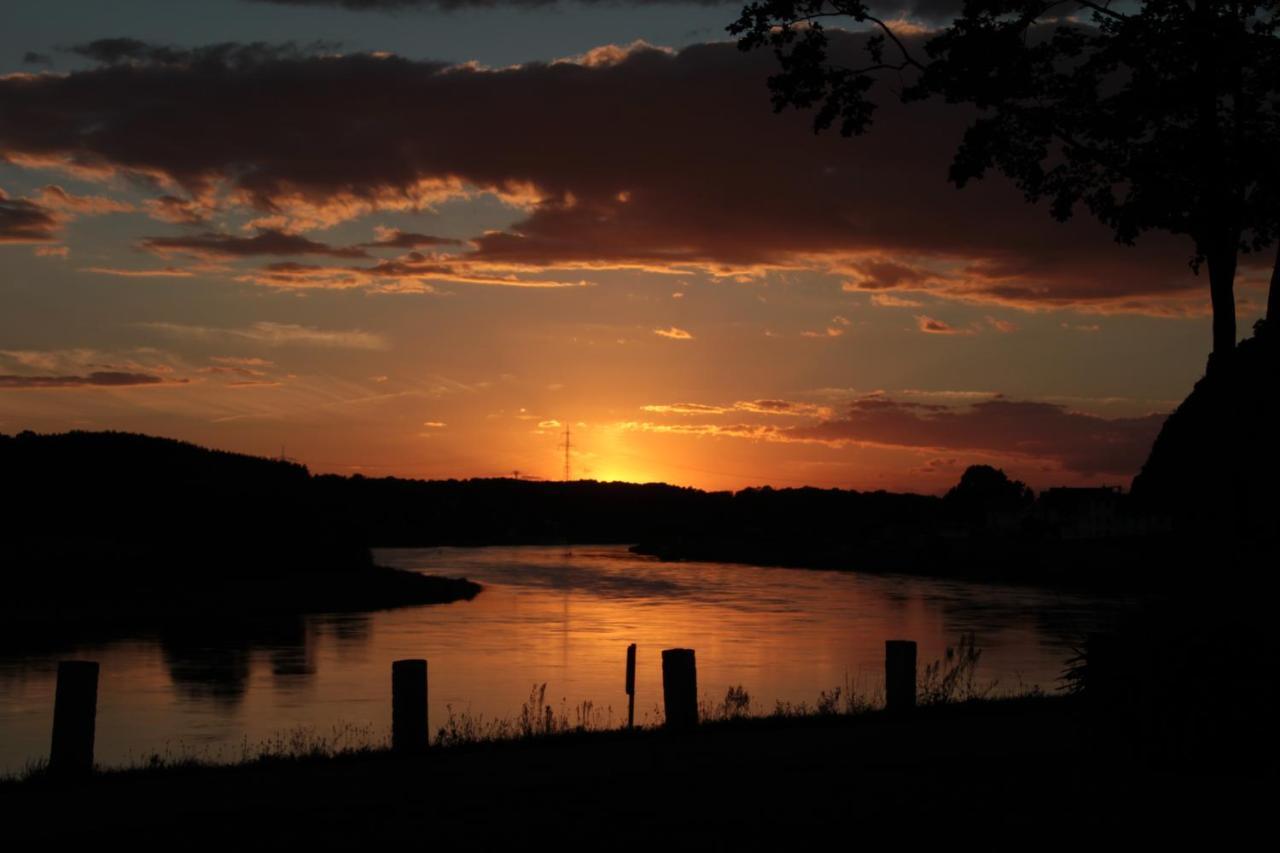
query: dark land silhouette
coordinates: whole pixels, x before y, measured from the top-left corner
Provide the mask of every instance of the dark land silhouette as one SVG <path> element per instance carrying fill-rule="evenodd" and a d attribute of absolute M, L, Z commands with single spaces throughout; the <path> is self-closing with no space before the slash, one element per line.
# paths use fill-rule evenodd
<path fill-rule="evenodd" d="M 1257 761 L 1242 762 L 1243 772 L 1223 776 L 1220 763 L 1139 760 L 1097 730 L 1084 697 L 1023 699 L 925 707 L 907 715 L 867 714 L 743 719 L 704 725 L 686 735 L 653 729 L 557 735 L 508 742 L 433 748 L 419 756 L 373 751 L 331 758 L 265 760 L 235 767 L 179 767 L 103 773 L 78 785 L 45 777 L 0 784 L 8 838 L 36 841 L 118 838 L 143 841 L 199 837 L 209 842 L 361 843 L 412 838 L 466 849 L 500 849 L 544 843 L 555 847 L 749 849 L 874 840 L 1017 839 L 1139 841 L 1190 840 L 1209 832 L 1218 845 L 1248 838 L 1268 817 L 1266 775 Z"/>
<path fill-rule="evenodd" d="M 1167 419 L 1154 444 L 1149 457 L 1131 486 L 1135 504 L 1153 512 L 1169 515 L 1180 529 L 1199 531 L 1218 540 L 1218 560 L 1230 564 L 1240 561 L 1237 551 L 1268 544 L 1274 549 L 1280 530 L 1280 412 L 1280 322 L 1261 322 L 1253 336 L 1239 343 L 1229 364 L 1220 369 L 1211 369 L 1197 383 L 1192 392 Z"/>
<path fill-rule="evenodd" d="M 4 637 L 9 643 L 58 629 L 94 631 L 120 626 L 215 623 L 231 612 L 252 633 L 255 615 L 273 619 L 282 613 L 355 610 L 452 600 L 476 594 L 476 585 L 384 569 L 373 564 L 370 547 L 395 546 L 621 543 L 666 559 L 697 559 L 841 570 L 910 572 L 954 577 L 1133 589 L 1149 581 L 1146 571 L 1131 561 L 1134 549 L 1162 548 L 1169 528 L 1166 516 L 1137 514 L 1128 496 L 1111 489 L 1050 490 L 1038 497 L 989 466 L 972 467 L 946 497 L 830 489 L 745 489 L 734 494 L 652 484 L 481 479 L 436 481 L 314 475 L 297 463 L 214 451 L 171 440 L 126 433 L 77 433 L 0 437 L 0 460 L 8 472 L 8 530 L 2 544 L 6 579 L 15 594 L 7 599 Z"/>
<path fill-rule="evenodd" d="M 480 587 L 465 580 L 430 577 L 376 566 L 360 529 L 323 505 L 305 468 L 293 463 L 203 449 L 183 442 L 131 434 L 74 432 L 60 435 L 35 435 L 0 436 L 0 470 L 5 471 L 4 534 L 0 539 L 0 559 L 7 593 L 0 604 L 0 642 L 8 646 L 62 641 L 148 627 L 189 630 L 194 624 L 233 625 L 251 633 L 289 613 L 378 609 L 391 606 L 445 602 L 475 596 Z"/>

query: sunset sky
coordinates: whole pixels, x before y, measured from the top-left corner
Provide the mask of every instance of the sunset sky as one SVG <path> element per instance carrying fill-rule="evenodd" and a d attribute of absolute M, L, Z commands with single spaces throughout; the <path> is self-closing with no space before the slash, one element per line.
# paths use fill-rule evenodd
<path fill-rule="evenodd" d="M 807 113 L 773 113 L 766 83 L 773 57 L 740 52 L 724 30 L 740 9 L 735 3 L 379 2 L 375 0 L 6 0 L 0 7 L 0 432 L 122 429 L 180 438 L 219 448 L 299 459 L 314 471 L 424 477 L 561 476 L 565 424 L 573 430 L 573 476 L 730 488 L 766 484 L 945 491 L 968 463 L 992 463 L 1033 484 L 1129 483 L 1162 421 L 1202 372 L 1210 341 L 1207 282 L 1188 269 L 1189 245 L 1159 236 L 1125 248 L 1083 215 L 1063 226 L 997 178 L 958 191 L 945 177 L 969 112 L 938 104 L 897 105 L 888 97 L 869 136 L 814 135 Z M 1262 312 L 1268 270 L 1247 265 L 1238 289 L 1242 335 Z M 921 29 L 945 0 L 895 10 Z"/>

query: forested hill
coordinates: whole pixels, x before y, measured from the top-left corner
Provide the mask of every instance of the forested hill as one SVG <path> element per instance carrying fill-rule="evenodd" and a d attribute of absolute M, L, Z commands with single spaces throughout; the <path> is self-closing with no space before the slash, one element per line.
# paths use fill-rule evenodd
<path fill-rule="evenodd" d="M 326 504 L 364 525 L 370 541 L 380 545 L 499 544 L 578 542 L 633 542 L 679 534 L 725 529 L 785 529 L 791 535 L 849 535 L 870 521 L 927 520 L 938 498 L 830 489 L 746 489 L 736 493 L 703 491 L 670 485 L 588 481 L 550 482 L 486 479 L 427 481 L 320 476 L 313 479 Z"/>
<path fill-rule="evenodd" d="M 348 560 L 350 548 L 336 547 L 345 540 L 365 546 L 460 545 L 580 542 L 621 543 L 722 530 L 785 531 L 786 537 L 847 538 L 875 526 L 928 524 L 937 517 L 942 501 L 935 497 L 830 489 L 747 489 L 735 494 L 656 484 L 528 481 L 502 478 L 430 481 L 309 474 L 304 466 L 289 462 L 218 451 L 168 439 L 114 432 L 75 432 L 47 435 L 0 436 L 0 464 L 6 472 L 5 500 L 10 503 L 8 542 L 37 543 L 33 550 L 79 550 L 79 545 L 101 548 L 100 558 L 121 547 L 131 551 L 179 548 L 186 558 L 202 562 L 252 544 L 271 553 L 271 560 L 295 563 L 272 543 L 323 542 L 323 547 L 306 549 L 305 560 Z M 246 551 L 238 562 L 264 563 Z"/>
<path fill-rule="evenodd" d="M 168 439 L 113 432 L 73 432 L 51 436 L 25 432 L 15 436 L 0 436 L 0 470 L 4 470 L 4 529 L 0 544 L 9 576 L 38 574 L 45 567 L 86 582 L 108 584 L 111 578 L 162 578 L 180 572 L 203 571 L 257 577 L 303 571 L 347 571 L 370 566 L 368 550 L 358 528 L 328 514 L 318 501 L 306 468 L 296 464 L 212 450 Z"/>

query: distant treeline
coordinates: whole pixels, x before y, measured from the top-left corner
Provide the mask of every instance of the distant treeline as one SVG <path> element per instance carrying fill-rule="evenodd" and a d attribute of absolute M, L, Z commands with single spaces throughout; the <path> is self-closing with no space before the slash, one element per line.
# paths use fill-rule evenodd
<path fill-rule="evenodd" d="M 633 543 L 653 538 L 715 530 L 784 529 L 799 535 L 821 536 L 837 528 L 845 536 L 890 524 L 926 524 L 939 511 L 938 497 L 809 488 L 776 490 L 768 487 L 731 492 L 710 492 L 662 484 L 583 481 L 559 482 L 483 479 L 427 481 L 323 475 L 313 478 L 324 505 L 359 524 L 369 542 L 387 546 L 586 543 Z"/>
<path fill-rule="evenodd" d="M 175 575 L 257 579 L 369 569 L 371 546 L 405 546 L 588 543 L 639 543 L 639 550 L 672 559 L 709 559 L 798 566 L 1001 577 L 1037 571 L 1049 544 L 1067 540 L 1112 540 L 1140 532 L 1122 494 L 1109 490 L 1051 490 L 1039 499 L 1024 485 L 987 466 L 974 466 L 945 497 L 816 488 L 752 488 L 733 493 L 651 484 L 483 479 L 434 481 L 313 475 L 297 463 L 210 450 L 174 440 L 114 432 L 75 432 L 53 435 L 0 436 L 0 464 L 5 472 L 6 526 L 1 546 L 7 577 L 26 584 L 72 579 L 84 587 L 171 583 Z"/>

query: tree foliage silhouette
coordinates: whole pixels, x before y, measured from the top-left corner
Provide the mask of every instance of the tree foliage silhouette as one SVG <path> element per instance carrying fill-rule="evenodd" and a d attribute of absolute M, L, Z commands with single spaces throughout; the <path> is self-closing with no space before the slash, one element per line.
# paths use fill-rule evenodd
<path fill-rule="evenodd" d="M 946 493 L 945 499 L 980 504 L 986 507 L 1002 509 L 1019 509 L 1029 507 L 1035 500 L 1034 492 L 1022 481 L 1011 480 L 1003 470 L 989 465 L 982 464 L 969 466 L 963 473 L 958 483 Z"/>
<path fill-rule="evenodd" d="M 959 187 L 994 170 L 1009 176 L 1031 202 L 1047 200 L 1053 217 L 1064 221 L 1083 206 L 1126 244 L 1153 229 L 1191 238 L 1193 270 L 1207 267 L 1213 313 L 1214 361 L 1232 352 L 1236 341 L 1234 285 L 1240 253 L 1264 250 L 1280 232 L 1280 175 L 1275 151 L 1280 105 L 1280 0 L 1140 0 L 1119 4 L 1078 0 L 967 0 L 953 22 L 922 40 L 876 14 L 863 0 L 756 0 L 729 29 L 744 50 L 772 47 L 781 70 L 769 80 L 775 108 L 816 108 L 815 129 L 838 126 L 845 136 L 868 131 L 874 116 L 873 85 L 884 74 L 910 75 L 899 96 L 908 101 L 934 97 L 975 106 L 978 112 L 958 148 L 949 175 Z M 850 66 L 834 52 L 822 21 L 831 19 L 870 30 L 864 58 Z M 1273 275 L 1267 318 L 1280 319 L 1280 273 Z"/>

